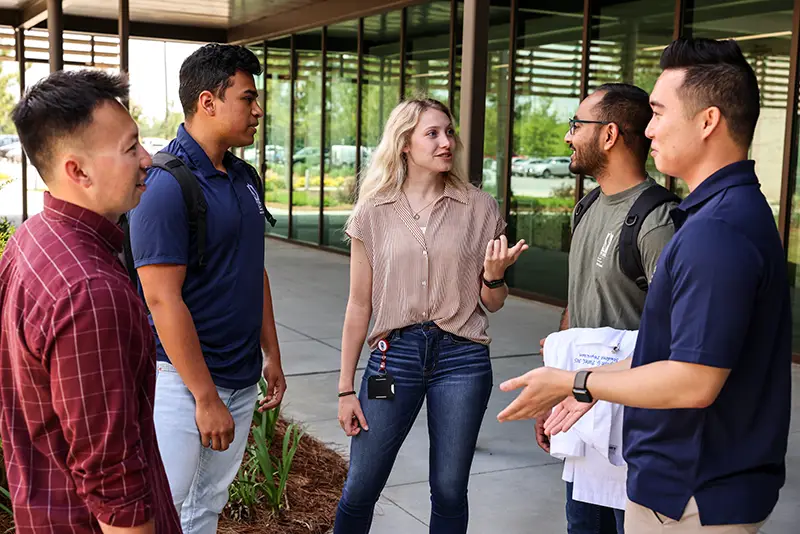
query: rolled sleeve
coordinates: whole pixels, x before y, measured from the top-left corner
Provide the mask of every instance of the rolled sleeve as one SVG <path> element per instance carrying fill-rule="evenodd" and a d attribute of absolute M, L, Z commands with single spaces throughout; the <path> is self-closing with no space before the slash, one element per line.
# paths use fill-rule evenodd
<path fill-rule="evenodd" d="M 139 334 L 144 316 L 133 292 L 114 281 L 91 279 L 69 289 L 53 306 L 51 346 L 47 350 L 50 368 L 52 401 L 68 448 L 66 462 L 78 494 L 98 521 L 117 527 L 134 527 L 148 522 L 153 517 L 153 503 L 147 476 L 148 466 L 142 444 L 138 419 L 142 407 L 138 401 L 136 374 L 154 348 L 142 345 L 147 342 Z"/>
<path fill-rule="evenodd" d="M 189 265 L 189 223 L 181 189 L 176 179 L 163 169 L 152 169 L 148 175 L 146 183 L 147 188 L 141 199 L 140 203 L 130 214 L 131 247 L 135 268 L 155 264 Z"/>
<path fill-rule="evenodd" d="M 671 339 L 671 354 L 670 359 L 732 370 L 741 355 L 750 324 L 759 285 L 762 259 L 758 251 L 752 243 L 725 223 L 717 220 L 705 220 L 700 224 L 684 227 L 668 262 L 672 280 Z"/>

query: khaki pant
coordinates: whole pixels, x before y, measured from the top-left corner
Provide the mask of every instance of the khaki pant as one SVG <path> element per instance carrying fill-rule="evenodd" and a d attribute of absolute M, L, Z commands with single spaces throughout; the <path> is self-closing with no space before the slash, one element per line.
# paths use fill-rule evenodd
<path fill-rule="evenodd" d="M 764 523 L 741 525 L 701 526 L 698 508 L 693 496 L 689 502 L 680 521 L 676 521 L 645 507 L 628 500 L 625 512 L 625 534 L 690 534 L 694 533 L 709 534 L 758 534 L 760 528 Z"/>

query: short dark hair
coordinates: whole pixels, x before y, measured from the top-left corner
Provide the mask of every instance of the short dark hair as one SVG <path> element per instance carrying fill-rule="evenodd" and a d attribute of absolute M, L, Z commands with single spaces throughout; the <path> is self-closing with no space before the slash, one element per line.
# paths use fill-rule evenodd
<path fill-rule="evenodd" d="M 691 116 L 703 109 L 714 106 L 718 108 L 722 116 L 726 119 L 731 136 L 736 143 L 746 147 L 751 144 L 760 112 L 760 94 L 756 75 L 744 56 L 738 44 L 733 40 L 721 41 L 703 38 L 691 39 L 682 38 L 671 43 L 662 54 L 660 62 L 662 70 L 679 69 L 685 71 L 685 77 L 679 93 L 686 101 L 685 109 Z"/>
<path fill-rule="evenodd" d="M 622 83 L 606 83 L 597 88 L 596 92 L 603 92 L 602 98 L 595 107 L 598 120 L 616 123 L 622 132 L 621 136 L 624 142 L 634 153 L 643 166 L 646 162 L 650 148 L 651 142 L 645 135 L 645 131 L 652 116 L 648 93 L 642 89 L 634 85 Z"/>
<path fill-rule="evenodd" d="M 244 46 L 211 43 L 201 47 L 184 60 L 180 70 L 179 97 L 186 117 L 191 117 L 197 110 L 197 104 L 200 94 L 205 91 L 210 91 L 224 101 L 225 91 L 231 84 L 230 78 L 235 76 L 236 72 L 241 70 L 255 76 L 261 74 L 262 70 L 261 64 L 255 54 Z"/>
<path fill-rule="evenodd" d="M 43 176 L 52 163 L 54 145 L 58 140 L 70 135 L 74 135 L 91 123 L 94 110 L 105 102 L 126 99 L 129 93 L 128 78 L 124 75 L 110 74 L 102 71 L 86 69 L 74 71 L 57 71 L 36 83 L 28 90 L 15 107 L 12 113 L 12 119 L 16 127 L 20 141 L 27 156 Z"/>

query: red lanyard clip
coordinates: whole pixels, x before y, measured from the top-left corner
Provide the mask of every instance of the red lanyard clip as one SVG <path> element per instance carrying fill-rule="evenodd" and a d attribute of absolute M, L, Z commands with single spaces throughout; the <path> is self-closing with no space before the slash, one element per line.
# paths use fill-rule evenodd
<path fill-rule="evenodd" d="M 389 349 L 389 343 L 385 339 L 381 339 L 378 343 L 377 348 L 382 352 L 382 357 L 380 367 L 380 372 L 385 372 L 386 368 L 387 355 L 386 354 Z"/>

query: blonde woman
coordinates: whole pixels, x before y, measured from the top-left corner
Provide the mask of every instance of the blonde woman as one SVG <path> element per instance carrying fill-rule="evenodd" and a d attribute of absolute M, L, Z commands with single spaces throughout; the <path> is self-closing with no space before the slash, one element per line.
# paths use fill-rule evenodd
<path fill-rule="evenodd" d="M 468 520 L 467 485 L 478 434 L 492 387 L 492 371 L 489 356 L 486 311 L 499 311 L 509 293 L 503 279 L 506 270 L 528 246 L 521 241 L 509 249 L 496 200 L 469 183 L 462 167 L 462 146 L 455 133 L 450 109 L 435 100 L 404 101 L 391 112 L 381 141 L 362 180 L 358 202 L 345 230 L 351 239 L 350 292 L 343 332 L 338 419 L 347 436 L 352 436 L 349 473 L 337 511 L 334 534 L 360 534 L 369 532 L 374 506 L 390 474 L 395 458 L 426 398 L 430 444 L 431 534 L 466 533 Z M 372 318 L 375 323 L 367 341 L 372 351 L 358 394 L 354 387 L 355 369 Z"/>

